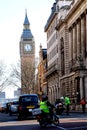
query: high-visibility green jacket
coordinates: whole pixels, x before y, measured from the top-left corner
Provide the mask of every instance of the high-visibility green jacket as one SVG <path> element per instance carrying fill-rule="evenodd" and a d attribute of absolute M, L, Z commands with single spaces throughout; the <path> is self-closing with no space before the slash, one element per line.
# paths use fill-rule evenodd
<path fill-rule="evenodd" d="M 65 97 L 65 105 L 66 105 L 70 104 L 70 100 L 69 97 Z"/>
<path fill-rule="evenodd" d="M 43 112 L 48 113 L 49 113 L 49 108 L 47 104 L 47 101 L 42 102 L 41 100 L 40 104 L 40 108 Z"/>

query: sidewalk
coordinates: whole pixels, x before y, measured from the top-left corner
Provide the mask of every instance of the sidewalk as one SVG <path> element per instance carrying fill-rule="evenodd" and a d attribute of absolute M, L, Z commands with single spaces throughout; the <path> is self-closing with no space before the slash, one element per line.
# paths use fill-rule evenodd
<path fill-rule="evenodd" d="M 83 114 L 83 115 L 87 114 L 87 110 L 84 114 L 82 110 L 71 110 L 70 113 L 79 114 Z M 65 113 L 65 112 L 64 111 L 64 113 Z"/>
<path fill-rule="evenodd" d="M 87 118 L 87 112 L 85 113 L 84 113 L 81 111 L 70 111 L 68 116 L 65 112 L 61 115 L 59 115 L 59 118 Z"/>

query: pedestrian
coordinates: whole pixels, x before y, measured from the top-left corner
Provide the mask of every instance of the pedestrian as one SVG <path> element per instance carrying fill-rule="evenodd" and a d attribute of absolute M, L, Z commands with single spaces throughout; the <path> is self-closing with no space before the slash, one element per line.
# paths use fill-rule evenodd
<path fill-rule="evenodd" d="M 66 114 L 69 115 L 69 111 L 70 103 L 70 99 L 67 94 L 64 99 L 66 108 Z"/>
<path fill-rule="evenodd" d="M 85 112 L 85 110 L 86 102 L 84 98 L 82 98 L 80 102 L 81 106 L 82 104 L 82 110 L 84 114 Z"/>

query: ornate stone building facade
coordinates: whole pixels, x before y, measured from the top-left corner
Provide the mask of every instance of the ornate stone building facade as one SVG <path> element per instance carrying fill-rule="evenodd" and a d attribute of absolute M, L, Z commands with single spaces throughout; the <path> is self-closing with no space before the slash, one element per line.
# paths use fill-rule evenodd
<path fill-rule="evenodd" d="M 64 96 L 69 93 L 69 97 L 70 97 L 72 101 L 74 99 L 76 103 L 79 103 L 80 99 L 83 97 L 87 100 L 87 1 L 85 0 L 56 0 L 56 1 L 53 6 L 53 11 L 50 16 L 45 27 L 45 31 L 47 34 L 47 54 L 48 68 L 47 77 L 48 81 L 49 97 L 52 102 L 56 101 L 55 100 L 55 96 L 56 98 L 59 97 Z M 56 47 L 55 54 L 51 52 L 55 49 Z M 55 23 L 54 28 L 53 25 L 52 27 L 53 23 Z M 51 38 L 55 35 L 54 39 Z M 54 66 L 56 65 L 56 67 L 55 67 Z M 55 69 L 55 68 L 56 68 L 56 72 Z M 56 27 L 56 31 L 55 29 Z M 51 98 L 52 96 L 52 100 Z"/>
<path fill-rule="evenodd" d="M 53 104 L 55 101 L 57 97 L 58 99 L 59 93 L 58 94 L 59 90 L 58 92 L 59 87 L 59 83 L 58 85 L 59 81 L 58 66 L 57 67 L 58 63 L 58 52 L 57 37 L 57 31 L 55 29 L 57 22 L 57 16 L 56 5 L 56 1 L 53 5 L 53 7 L 51 9 L 51 14 L 46 24 L 44 29 L 47 34 L 47 71 L 46 75 L 45 75 L 47 79 L 48 89 L 48 95 L 49 99 Z"/>
<path fill-rule="evenodd" d="M 62 71 L 62 63 L 64 66 L 63 68 L 64 72 L 63 74 L 61 70 L 60 73 L 60 79 L 61 91 L 60 89 L 61 95 L 64 95 L 68 93 L 70 97 L 72 100 L 74 99 L 76 103 L 79 103 L 81 98 L 83 98 L 83 96 L 86 100 L 87 102 L 87 53 L 87 35 L 86 37 L 87 31 L 87 6 L 86 8 L 87 1 L 83 0 L 76 0 L 71 2 L 70 8 L 67 12 L 67 14 L 63 19 L 59 19 L 58 22 L 57 26 L 56 28 L 59 34 L 58 41 L 60 48 L 60 66 Z M 62 56 L 62 47 L 64 49 L 64 53 Z M 63 90 L 65 91 L 62 91 Z"/>
<path fill-rule="evenodd" d="M 47 94 L 47 80 L 45 76 L 45 74 L 47 70 L 47 49 L 43 48 L 42 49 L 42 45 L 40 45 L 39 58 L 38 72 L 38 94 L 41 95 L 44 93 Z"/>

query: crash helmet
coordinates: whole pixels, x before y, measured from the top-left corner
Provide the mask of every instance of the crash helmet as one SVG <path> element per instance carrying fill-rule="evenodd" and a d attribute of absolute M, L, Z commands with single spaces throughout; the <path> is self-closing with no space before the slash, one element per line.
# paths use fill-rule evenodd
<path fill-rule="evenodd" d="M 47 101 L 48 100 L 48 96 L 46 95 L 42 95 L 42 101 Z"/>

